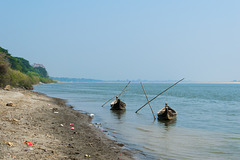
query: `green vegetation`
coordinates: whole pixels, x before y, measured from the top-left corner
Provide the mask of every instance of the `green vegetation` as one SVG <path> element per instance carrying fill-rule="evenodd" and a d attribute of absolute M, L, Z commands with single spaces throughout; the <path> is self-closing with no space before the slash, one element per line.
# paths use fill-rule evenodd
<path fill-rule="evenodd" d="M 45 68 L 41 67 L 35 67 L 31 66 L 27 60 L 23 58 L 16 57 L 12 57 L 8 52 L 9 51 L 1 47 L 0 48 L 0 87 L 3 88 L 7 85 L 10 85 L 14 87 L 18 87 L 28 89 L 33 89 L 33 84 L 44 83 L 51 83 L 55 82 L 51 79 L 50 80 L 48 74 Z"/>

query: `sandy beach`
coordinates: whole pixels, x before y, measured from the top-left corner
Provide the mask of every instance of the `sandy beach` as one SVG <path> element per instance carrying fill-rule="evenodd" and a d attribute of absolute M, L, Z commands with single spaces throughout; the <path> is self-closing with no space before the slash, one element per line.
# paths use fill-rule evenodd
<path fill-rule="evenodd" d="M 32 160 L 41 159 L 69 159 L 73 160 L 84 159 L 95 159 L 102 160 L 109 159 L 113 160 L 117 159 L 121 159 L 125 160 L 132 159 L 132 155 L 129 150 L 124 149 L 124 144 L 121 144 L 116 141 L 109 139 L 101 130 L 91 123 L 92 118 L 88 115 L 72 109 L 72 107 L 66 105 L 64 100 L 56 98 L 48 97 L 42 94 L 30 91 L 18 89 L 13 89 L 9 91 L 1 90 L 0 91 L 0 159 L 34 159 Z"/>

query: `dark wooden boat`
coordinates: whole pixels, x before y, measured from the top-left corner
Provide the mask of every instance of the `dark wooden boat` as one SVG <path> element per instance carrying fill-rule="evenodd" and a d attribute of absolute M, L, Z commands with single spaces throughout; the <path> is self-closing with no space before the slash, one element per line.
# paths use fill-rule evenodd
<path fill-rule="evenodd" d="M 125 110 L 126 104 L 123 102 L 117 97 L 116 98 L 113 102 L 111 102 L 110 106 L 111 104 L 111 110 Z"/>
<path fill-rule="evenodd" d="M 176 118 L 177 114 L 177 112 L 173 109 L 167 105 L 167 102 L 164 107 L 159 111 L 157 115 L 158 115 L 158 120 L 171 120 Z"/>

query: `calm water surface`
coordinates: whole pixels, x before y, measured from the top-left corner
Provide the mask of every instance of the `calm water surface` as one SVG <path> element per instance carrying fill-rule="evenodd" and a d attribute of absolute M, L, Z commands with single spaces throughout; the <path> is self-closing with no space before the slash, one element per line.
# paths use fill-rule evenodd
<path fill-rule="evenodd" d="M 63 83 L 59 84 L 35 85 L 35 91 L 45 93 L 46 95 L 65 99 L 78 110 L 96 114 L 92 123 L 101 123 L 102 128 L 109 131 L 107 134 L 122 143 L 135 154 L 137 159 L 185 160 L 200 160 L 198 159 L 224 160 L 228 159 L 233 160 L 239 159 L 240 155 L 240 85 L 236 84 L 187 84 L 181 83 L 159 97 L 151 103 L 155 114 L 163 107 L 166 102 L 178 112 L 177 120 L 167 123 L 159 122 L 158 120 L 154 121 L 150 108 L 146 106 L 136 114 L 135 111 L 146 103 L 146 98 L 139 83 L 131 83 L 129 90 L 120 97 L 127 105 L 125 112 L 114 112 L 110 110 L 110 102 L 103 107 L 101 105 L 114 96 L 119 94 L 127 83 Z M 149 98 L 149 100 L 173 84 L 151 83 L 145 83 L 144 86 Z"/>

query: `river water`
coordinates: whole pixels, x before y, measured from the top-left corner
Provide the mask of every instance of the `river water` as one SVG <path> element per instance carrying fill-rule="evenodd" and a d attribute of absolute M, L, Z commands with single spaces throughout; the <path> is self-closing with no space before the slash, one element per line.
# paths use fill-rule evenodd
<path fill-rule="evenodd" d="M 100 127 L 104 130 L 107 130 L 106 134 L 120 142 L 125 144 L 125 147 L 131 150 L 137 159 L 185 160 L 198 160 L 202 159 L 221 160 L 234 160 L 239 159 L 240 155 L 240 84 L 194 84 L 180 83 L 151 102 L 155 115 L 164 105 L 167 101 L 169 106 L 177 111 L 178 115 L 175 121 L 166 122 L 154 121 L 152 113 L 148 104 L 136 114 L 135 111 L 145 104 L 147 100 L 141 87 L 140 83 L 131 83 L 128 90 L 119 98 L 127 104 L 125 112 L 114 112 L 110 110 L 110 102 L 103 107 L 101 107 L 105 102 L 114 96 L 119 94 L 127 83 L 60 83 L 56 84 L 36 85 L 34 91 L 45 93 L 46 95 L 65 99 L 77 110 L 84 112 L 96 114 L 92 123 L 101 123 Z M 151 99 L 173 84 L 170 83 L 143 83 L 149 99 Z"/>

